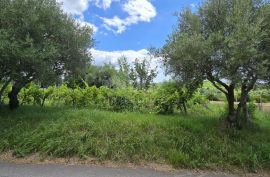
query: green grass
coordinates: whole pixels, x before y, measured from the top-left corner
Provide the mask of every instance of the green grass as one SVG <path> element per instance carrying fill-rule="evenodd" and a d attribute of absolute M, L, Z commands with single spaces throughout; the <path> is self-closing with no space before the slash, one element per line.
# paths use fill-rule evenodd
<path fill-rule="evenodd" d="M 142 161 L 172 164 L 174 167 L 195 168 L 229 168 L 233 166 L 244 169 L 254 170 L 261 169 L 268 170 L 270 167 L 270 116 L 264 113 L 257 113 L 256 120 L 256 125 L 250 126 L 241 131 L 231 130 L 226 130 L 222 128 L 220 118 L 223 113 L 222 109 L 214 108 L 215 111 L 203 111 L 197 108 L 187 116 L 181 115 L 166 116 L 150 114 L 126 113 L 116 113 L 85 109 L 75 109 L 60 107 L 56 108 L 50 107 L 44 108 L 25 106 L 13 112 L 6 109 L 0 110 L 0 152 L 13 151 L 15 156 L 20 157 L 34 153 L 40 153 L 41 155 L 57 157 L 79 157 L 83 159 L 90 157 L 95 157 L 101 160 L 108 160 L 138 163 Z"/>

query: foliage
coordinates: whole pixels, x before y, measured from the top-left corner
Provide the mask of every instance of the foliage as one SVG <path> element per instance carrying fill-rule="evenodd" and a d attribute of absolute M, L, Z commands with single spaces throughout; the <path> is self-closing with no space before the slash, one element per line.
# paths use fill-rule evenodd
<path fill-rule="evenodd" d="M 250 92 L 250 96 L 251 100 L 253 100 L 258 103 L 265 103 L 270 102 L 270 90 L 268 89 L 256 89 Z"/>
<path fill-rule="evenodd" d="M 179 83 L 171 82 L 165 82 L 149 89 L 148 91 L 138 90 L 130 87 L 126 88 L 110 88 L 102 86 L 100 87 L 86 85 L 83 87 L 76 86 L 75 88 L 70 88 L 66 83 L 59 86 L 51 86 L 46 88 L 42 88 L 37 84 L 31 83 L 21 90 L 19 94 L 19 99 L 22 105 L 58 106 L 65 106 L 81 108 L 85 107 L 102 110 L 108 110 L 119 112 L 125 111 L 146 112 L 153 112 L 161 114 L 172 114 L 176 111 L 177 112 L 187 113 L 189 111 L 193 112 L 194 105 L 202 105 L 206 106 L 209 100 L 206 94 L 199 89 L 198 91 L 192 91 L 188 89 L 186 85 L 179 86 Z M 3 101 L 7 103 L 7 95 L 12 86 L 10 84 L 7 90 L 4 94 Z M 255 101 L 251 95 L 251 100 Z"/>
<path fill-rule="evenodd" d="M 111 100 L 112 110 L 118 112 L 127 110 L 132 111 L 133 109 L 133 104 L 130 100 L 125 97 L 119 96 L 114 96 L 110 98 Z"/>
<path fill-rule="evenodd" d="M 203 82 L 203 86 L 197 90 L 199 91 L 201 95 L 203 95 L 210 101 L 226 101 L 226 98 L 223 93 L 211 84 L 211 82 L 205 81 Z"/>
<path fill-rule="evenodd" d="M 120 76 L 125 82 L 128 87 L 130 84 L 135 88 L 142 90 L 148 90 L 150 87 L 154 79 L 157 75 L 157 67 L 154 67 L 154 69 L 151 65 L 151 59 L 149 60 L 145 58 L 141 60 L 139 59 L 135 59 L 135 61 L 133 64 L 134 66 L 129 65 L 126 58 L 124 57 L 118 59 L 118 63 L 120 70 Z"/>
<path fill-rule="evenodd" d="M 31 104 L 43 106 L 46 100 L 49 96 L 53 94 L 54 90 L 54 87 L 42 88 L 41 88 L 37 85 L 33 83 L 30 83 L 27 87 L 23 88 L 19 94 L 19 98 L 21 101 L 21 105 L 27 104 Z"/>
<path fill-rule="evenodd" d="M 204 96 L 210 101 L 226 101 L 226 98 L 222 92 L 215 88 L 210 82 L 206 81 L 205 80 L 202 87 L 198 89 L 200 93 Z M 260 86 L 256 86 L 256 88 L 249 93 L 249 99 L 250 101 L 254 101 L 257 103 L 266 103 L 270 102 L 270 93 L 269 89 Z M 238 100 L 241 96 L 241 90 L 237 89 L 236 91 L 235 89 L 235 101 L 237 102 L 240 100 Z"/>
<path fill-rule="evenodd" d="M 256 124 L 241 131 L 226 129 L 221 130 L 219 117 L 223 115 L 225 109 L 214 106 L 211 106 L 211 111 L 202 111 L 197 107 L 192 114 L 186 115 L 174 115 L 168 116 L 151 114 L 129 113 L 117 113 L 87 109 L 76 109 L 64 107 L 46 107 L 42 108 L 31 106 L 24 106 L 13 112 L 3 108 L 0 112 L 0 152 L 13 152 L 14 156 L 23 157 L 35 153 L 39 153 L 43 158 L 47 156 L 54 157 L 81 157 L 82 159 L 93 158 L 100 160 L 108 160 L 137 163 L 144 162 L 151 162 L 171 164 L 177 167 L 195 168 L 224 169 L 230 170 L 236 167 L 245 170 L 254 171 L 264 169 L 269 171 L 270 163 L 270 135 L 270 119 L 269 114 L 265 114 L 261 112 L 256 112 Z"/>
<path fill-rule="evenodd" d="M 59 106 L 67 106 L 80 108 L 85 107 L 103 110 L 109 110 L 118 112 L 125 111 L 148 112 L 153 112 L 165 114 L 172 114 L 175 110 L 179 109 L 183 112 L 187 112 L 188 106 L 192 107 L 195 104 L 205 104 L 204 98 L 197 93 L 194 98 L 192 93 L 184 85 L 181 90 L 177 83 L 169 83 L 160 84 L 157 88 L 151 88 L 147 91 L 134 89 L 130 87 L 126 88 L 110 88 L 102 86 L 100 87 L 86 85 L 83 87 L 76 86 L 75 88 L 69 88 L 67 84 L 63 84 L 59 86 L 51 86 L 47 88 L 42 88 L 38 85 L 33 83 L 28 84 L 28 86 L 22 89 L 19 95 L 19 99 L 22 105 Z"/>
<path fill-rule="evenodd" d="M 189 98 L 188 103 L 192 105 L 206 105 L 209 101 L 206 97 L 198 92 L 196 92 L 190 97 Z"/>
<path fill-rule="evenodd" d="M 163 83 L 158 89 L 156 95 L 155 103 L 156 109 L 157 112 L 163 114 L 172 114 L 176 108 L 181 110 L 181 112 L 187 113 L 187 102 L 191 100 L 193 96 L 196 91 L 196 89 L 194 89 L 188 85 L 176 82 L 166 82 L 168 83 Z M 197 100 L 193 99 L 193 104 L 199 103 L 199 96 L 196 96 Z"/>
<path fill-rule="evenodd" d="M 114 78 L 115 80 L 117 76 L 118 78 L 118 73 L 114 66 L 111 64 L 105 64 L 101 66 L 95 66 L 93 65 L 89 67 L 87 73 L 85 77 L 85 80 L 89 86 L 94 86 L 98 87 L 105 86 L 109 88 L 111 88 L 115 87 L 116 83 L 114 83 Z"/>
<path fill-rule="evenodd" d="M 1 104 L 6 103 L 8 100 L 8 94 L 11 90 L 12 86 L 11 84 L 8 84 L 0 95 L 0 100 L 1 98 L 0 103 Z M 2 85 L 2 88 L 4 84 L 0 84 L 1 87 Z"/>
<path fill-rule="evenodd" d="M 161 86 L 157 92 L 156 94 L 155 104 L 157 113 L 162 114 L 170 114 L 174 113 L 176 107 L 176 103 L 178 100 L 178 95 L 177 91 L 173 85 L 166 84 L 162 86 Z"/>

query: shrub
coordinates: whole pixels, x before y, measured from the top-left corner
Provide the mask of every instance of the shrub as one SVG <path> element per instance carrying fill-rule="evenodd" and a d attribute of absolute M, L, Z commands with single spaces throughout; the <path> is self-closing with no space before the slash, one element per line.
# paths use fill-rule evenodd
<path fill-rule="evenodd" d="M 189 104 L 194 104 L 192 105 L 197 104 L 198 104 L 202 105 L 207 103 L 208 101 L 206 97 L 198 92 L 196 92 L 192 95 L 194 96 L 190 99 Z"/>
<path fill-rule="evenodd" d="M 157 113 L 164 114 L 171 114 L 173 113 L 175 108 L 178 108 L 183 112 L 187 113 L 187 102 L 192 99 L 194 94 L 196 90 L 192 85 L 187 85 L 179 83 L 171 82 L 169 82 L 164 84 L 157 90 L 155 102 L 156 110 Z M 199 95 L 198 97 L 197 95 L 198 99 L 193 101 L 195 103 L 193 104 L 202 102 L 202 96 L 199 100 Z M 201 95 L 198 93 L 197 93 L 197 94 Z"/>
<path fill-rule="evenodd" d="M 255 101 L 257 103 L 261 103 L 270 102 L 270 91 L 266 89 L 256 89 L 258 90 L 254 90 L 250 92 L 250 99 Z"/>
<path fill-rule="evenodd" d="M 133 111 L 134 104 L 127 98 L 122 96 L 113 96 L 110 98 L 111 102 L 110 101 L 111 105 L 112 111 L 120 112 L 125 111 Z"/>
<path fill-rule="evenodd" d="M 62 84 L 61 86 L 55 88 L 54 92 L 53 93 L 50 97 L 51 104 L 54 105 L 72 105 L 72 102 L 75 100 L 72 100 L 72 92 L 71 94 L 72 90 L 69 88 L 68 88 L 66 84 Z"/>
<path fill-rule="evenodd" d="M 176 98 L 174 94 L 172 95 L 160 95 L 156 98 L 155 103 L 156 108 L 155 106 L 155 108 L 157 113 L 160 114 L 170 114 L 174 113 L 175 104 L 176 102 Z"/>
<path fill-rule="evenodd" d="M 27 87 L 22 89 L 19 95 L 20 100 L 21 98 L 21 102 L 22 106 L 24 104 L 32 104 L 30 103 L 40 105 L 42 104 L 42 97 L 43 99 L 42 91 L 39 86 L 32 83 L 30 83 Z"/>

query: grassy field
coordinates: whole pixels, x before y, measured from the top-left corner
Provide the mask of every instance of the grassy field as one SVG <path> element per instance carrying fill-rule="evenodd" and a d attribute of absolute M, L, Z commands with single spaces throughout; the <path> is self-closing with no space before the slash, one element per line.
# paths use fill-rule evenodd
<path fill-rule="evenodd" d="M 25 106 L 20 108 L 14 112 L 4 108 L 0 111 L 0 152 L 12 151 L 16 157 L 23 157 L 30 154 L 37 153 L 47 156 L 58 157 L 79 157 L 83 159 L 90 157 L 94 157 L 100 160 L 109 160 L 121 162 L 125 162 L 140 163 L 141 161 L 170 164 L 177 168 L 205 168 L 210 169 L 214 168 L 221 169 L 235 167 L 251 171 L 260 169 L 269 170 L 270 166 L 270 115 L 266 113 L 257 112 L 255 120 L 256 124 L 241 131 L 232 130 L 228 130 L 222 126 L 221 118 L 224 113 L 223 108 L 211 108 L 215 111 L 208 111 L 197 108 L 188 115 L 178 115 L 166 116 L 151 114 L 127 113 L 116 113 L 85 109 L 75 109 L 60 107 L 56 108 L 50 107 L 43 108 L 30 106 Z"/>

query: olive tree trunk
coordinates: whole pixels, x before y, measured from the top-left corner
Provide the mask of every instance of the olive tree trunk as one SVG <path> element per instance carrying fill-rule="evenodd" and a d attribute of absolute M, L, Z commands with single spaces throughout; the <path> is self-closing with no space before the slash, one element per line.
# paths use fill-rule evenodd
<path fill-rule="evenodd" d="M 227 118 L 228 122 L 232 123 L 236 121 L 236 112 L 234 102 L 235 102 L 234 89 L 235 88 L 230 88 L 227 90 L 228 92 L 226 96 L 228 104 L 228 116 Z"/>
<path fill-rule="evenodd" d="M 240 98 L 239 103 L 237 106 L 237 108 L 235 108 L 234 101 L 234 91 L 232 90 L 228 90 L 227 98 L 229 110 L 227 119 L 229 123 L 234 125 L 238 129 L 242 129 L 245 123 L 246 125 L 247 121 L 251 119 L 251 117 L 249 113 L 248 102 L 248 98 L 249 90 L 244 84 L 241 89 L 241 94 Z"/>
<path fill-rule="evenodd" d="M 245 123 L 247 123 L 247 121 L 251 119 L 251 115 L 249 114 L 248 101 L 248 94 L 252 87 L 250 85 L 249 87 L 246 85 L 242 85 L 241 91 L 241 95 L 239 101 L 239 103 L 236 107 L 235 104 L 234 88 L 233 88 L 228 87 L 226 95 L 228 106 L 228 113 L 227 120 L 230 124 L 234 126 L 238 129 L 242 129 Z"/>
<path fill-rule="evenodd" d="M 10 109 L 13 109 L 11 110 L 18 108 L 19 106 L 19 102 L 18 95 L 23 86 L 22 84 L 18 83 L 14 83 L 12 87 L 12 90 L 8 93 L 9 101 L 9 105 Z"/>
<path fill-rule="evenodd" d="M 248 104 L 248 92 L 246 88 L 244 87 L 243 86 L 241 92 L 242 90 L 241 96 L 239 101 L 240 101 L 237 108 L 236 115 L 237 120 L 236 125 L 238 129 L 242 129 L 244 124 L 246 124 L 248 120 L 252 119 L 251 118 L 249 113 Z"/>

